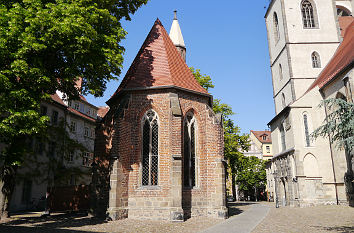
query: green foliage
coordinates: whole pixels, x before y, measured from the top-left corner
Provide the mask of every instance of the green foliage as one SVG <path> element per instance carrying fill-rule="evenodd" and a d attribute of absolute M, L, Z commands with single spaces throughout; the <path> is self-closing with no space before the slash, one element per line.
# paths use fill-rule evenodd
<path fill-rule="evenodd" d="M 241 150 L 247 150 L 249 146 L 248 139 L 249 141 L 249 135 L 241 135 L 240 128 L 236 125 L 235 125 L 233 121 L 230 117 L 234 114 L 232 110 L 231 106 L 221 102 L 222 101 L 218 99 L 214 99 L 213 104 L 213 109 L 214 113 L 220 113 L 222 114 L 224 133 L 224 155 L 228 162 L 228 166 L 231 170 L 231 173 L 236 174 L 236 165 L 238 161 L 238 158 L 242 156 Z M 190 68 L 194 76 L 201 86 L 206 89 L 213 88 L 214 86 L 212 83 L 210 76 L 205 75 L 201 75 L 199 69 Z"/>
<path fill-rule="evenodd" d="M 338 149 L 342 149 L 346 148 L 348 151 L 352 151 L 354 147 L 354 104 L 341 99 L 328 99 L 321 102 L 320 107 L 326 107 L 328 114 L 323 124 L 313 132 L 311 136 L 315 138 L 320 137 L 318 136 L 326 137 L 330 136 L 330 141 L 335 144 Z"/>
<path fill-rule="evenodd" d="M 126 0 L 122 1 L 114 0 L 107 1 L 67 0 L 17 0 L 13 1 L 0 1 L 0 143 L 4 143 L 7 147 L 2 151 L 3 155 L 15 150 L 10 148 L 15 141 L 25 136 L 42 134 L 46 132 L 48 118 L 39 114 L 39 106 L 42 100 L 48 100 L 56 90 L 62 91 L 71 99 L 79 98 L 80 90 L 83 94 L 90 93 L 96 96 L 101 96 L 105 90 L 107 81 L 114 79 L 120 74 L 122 66 L 124 49 L 120 44 L 121 40 L 125 38 L 126 33 L 119 22 L 123 18 L 130 20 L 130 14 L 134 14 L 141 5 L 146 4 L 148 0 Z M 74 85 L 79 76 L 83 78 L 82 89 L 78 90 Z M 16 163 L 17 159 L 12 159 L 8 161 Z"/>
<path fill-rule="evenodd" d="M 249 157 L 241 156 L 237 164 L 237 173 L 236 182 L 239 186 L 239 189 L 245 191 L 254 190 L 255 187 L 258 188 L 266 184 L 266 180 L 265 161 L 264 161 L 253 156 Z"/>
<path fill-rule="evenodd" d="M 58 90 L 66 94 L 66 98 L 75 99 L 79 98 L 79 92 L 85 94 L 89 93 L 95 96 L 102 96 L 108 81 L 116 79 L 122 70 L 124 48 L 120 44 L 127 34 L 119 22 L 123 19 L 130 20 L 130 15 L 135 13 L 140 6 L 146 4 L 148 0 L 22 0 L 16 0 L 8 1 L 0 0 L 0 159 L 0 176 L 5 184 L 2 190 L 7 189 L 7 196 L 11 191 L 12 176 L 16 173 L 16 168 L 22 164 L 29 148 L 24 141 L 29 137 L 45 135 L 47 130 L 48 117 L 39 115 L 39 109 L 41 101 L 47 100 Z M 81 76 L 83 81 L 81 90 L 75 87 L 75 83 Z"/>
<path fill-rule="evenodd" d="M 196 79 L 202 87 L 208 91 L 210 87 L 211 88 L 214 88 L 214 84 L 213 86 L 210 76 L 206 75 L 200 74 L 200 69 L 196 69 L 196 70 L 192 67 L 190 67 L 190 69 Z"/>

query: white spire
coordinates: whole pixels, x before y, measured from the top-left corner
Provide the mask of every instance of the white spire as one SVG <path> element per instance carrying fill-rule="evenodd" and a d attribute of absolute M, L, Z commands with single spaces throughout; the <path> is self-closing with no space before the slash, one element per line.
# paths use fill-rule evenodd
<path fill-rule="evenodd" d="M 175 9 L 174 13 L 174 17 L 172 25 L 170 31 L 169 35 L 171 39 L 175 46 L 179 46 L 185 48 L 185 46 L 183 38 L 179 24 L 177 18 L 177 12 Z"/>

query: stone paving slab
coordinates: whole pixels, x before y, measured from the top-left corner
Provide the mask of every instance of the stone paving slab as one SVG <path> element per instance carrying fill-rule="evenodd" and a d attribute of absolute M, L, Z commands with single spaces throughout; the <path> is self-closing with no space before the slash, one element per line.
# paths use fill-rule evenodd
<path fill-rule="evenodd" d="M 229 218 L 229 219 L 206 230 L 201 232 L 202 233 L 222 233 L 226 232 L 228 233 L 232 232 L 243 233 L 248 233 L 252 231 L 267 215 L 269 211 L 270 207 L 265 205 L 260 204 L 256 204 L 251 206 L 252 207 L 239 215 Z"/>

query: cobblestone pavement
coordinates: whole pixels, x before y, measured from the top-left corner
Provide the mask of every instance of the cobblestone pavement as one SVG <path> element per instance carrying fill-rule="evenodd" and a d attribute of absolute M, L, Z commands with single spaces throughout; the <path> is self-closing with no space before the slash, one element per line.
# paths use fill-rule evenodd
<path fill-rule="evenodd" d="M 188 219 L 187 221 L 180 223 L 174 223 L 167 221 L 135 220 L 127 219 L 116 221 L 105 221 L 89 217 L 85 214 L 67 214 L 63 213 L 54 215 L 46 218 L 41 218 L 37 212 L 29 214 L 13 216 L 10 221 L 0 224 L 0 232 L 13 233 L 30 233 L 35 232 L 42 233 L 64 233 L 75 232 L 79 233 L 88 232 L 140 232 L 144 233 L 149 232 L 172 232 L 176 233 L 189 232 L 198 232 L 210 227 L 226 220 L 201 217 Z M 253 203 L 242 202 L 236 203 L 230 203 L 230 215 L 234 216 L 240 214 L 249 208 Z"/>
<path fill-rule="evenodd" d="M 251 233 L 270 232 L 274 233 L 283 232 L 292 233 L 299 232 L 303 233 L 308 232 L 308 233 L 335 232 L 354 232 L 354 207 L 332 205 L 309 207 L 301 208 L 285 207 L 275 208 L 273 203 L 268 203 L 271 207 L 270 211 L 263 221 Z"/>

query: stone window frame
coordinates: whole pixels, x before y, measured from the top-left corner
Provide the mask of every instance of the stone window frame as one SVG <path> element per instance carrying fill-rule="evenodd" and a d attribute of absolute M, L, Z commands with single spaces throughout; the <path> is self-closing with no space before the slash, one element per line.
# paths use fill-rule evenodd
<path fill-rule="evenodd" d="M 280 39 L 279 23 L 279 20 L 276 12 L 274 12 L 273 15 L 273 24 L 274 36 L 275 44 L 277 44 Z"/>
<path fill-rule="evenodd" d="M 200 172 L 198 147 L 198 123 L 195 114 L 193 110 L 189 110 L 185 115 L 183 122 L 183 181 L 183 187 L 186 189 L 198 189 L 199 187 L 199 176 Z M 194 147 L 195 153 L 194 158 L 195 156 L 194 169 L 194 186 L 190 184 L 186 185 L 185 184 L 185 176 L 184 178 L 185 170 L 185 165 L 184 167 L 185 161 L 185 133 L 185 126 L 187 119 L 188 121 L 188 116 L 191 116 L 192 114 L 192 118 L 188 125 L 189 130 L 191 126 L 194 122 Z M 189 132 L 189 136 L 191 134 L 190 130 Z"/>
<path fill-rule="evenodd" d="M 315 51 L 313 51 L 311 55 L 312 67 L 313 68 L 321 68 L 321 61 L 319 53 Z"/>
<path fill-rule="evenodd" d="M 140 188 L 150 188 L 154 189 L 159 187 L 160 179 L 160 129 L 161 123 L 160 125 L 159 117 L 156 111 L 152 109 L 147 109 L 149 110 L 146 110 L 142 118 L 141 119 L 140 125 L 141 129 L 141 148 L 140 155 L 139 184 Z M 158 128 L 157 133 L 157 141 L 158 139 L 157 148 L 157 180 L 156 184 L 151 184 L 151 180 L 152 158 L 152 135 L 152 123 L 155 119 L 156 120 Z M 143 175 L 144 170 L 143 166 L 144 154 L 144 125 L 147 119 L 148 120 L 150 121 L 149 137 L 149 163 L 148 184 L 144 184 L 143 180 L 144 178 L 144 173 Z M 149 120 L 148 114 L 149 112 L 153 112 L 154 114 L 153 119 Z"/>
<path fill-rule="evenodd" d="M 312 0 L 304 0 L 302 1 L 301 2 L 300 7 L 302 23 L 304 29 L 318 29 L 319 27 L 318 15 L 316 5 L 314 1 Z"/>

